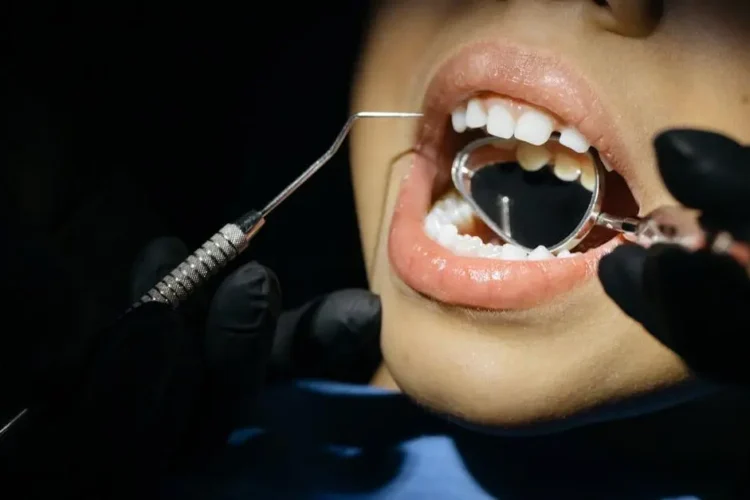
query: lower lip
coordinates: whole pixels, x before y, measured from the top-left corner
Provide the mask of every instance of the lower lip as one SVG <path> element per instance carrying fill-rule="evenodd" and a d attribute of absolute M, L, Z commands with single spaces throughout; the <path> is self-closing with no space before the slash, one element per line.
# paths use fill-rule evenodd
<path fill-rule="evenodd" d="M 459 306 L 498 310 L 512 310 L 527 309 L 547 303 L 585 283 L 596 275 L 598 261 L 622 242 L 616 238 L 598 248 L 567 258 L 538 261 L 508 261 L 457 256 L 428 237 L 423 228 L 423 221 L 431 206 L 437 166 L 425 157 L 415 156 L 412 168 L 402 184 L 392 218 L 388 246 L 391 264 L 401 280 L 414 290 L 442 302 Z"/>

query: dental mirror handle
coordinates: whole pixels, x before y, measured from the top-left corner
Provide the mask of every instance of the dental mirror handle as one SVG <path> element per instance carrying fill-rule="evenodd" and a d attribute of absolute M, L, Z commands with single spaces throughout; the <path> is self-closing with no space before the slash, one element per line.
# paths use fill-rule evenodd
<path fill-rule="evenodd" d="M 722 231 L 710 234 L 701 226 L 695 212 L 681 207 L 667 206 L 658 209 L 643 218 L 625 217 L 618 217 L 603 213 L 597 216 L 596 224 L 622 233 L 626 239 L 643 247 L 649 247 L 655 244 L 677 244 L 691 251 L 707 249 L 714 253 L 729 255 L 750 271 L 750 245 L 742 241 L 735 240 L 730 233 Z"/>
<path fill-rule="evenodd" d="M 703 245 L 705 237 L 705 233 L 698 223 L 697 219 L 690 211 L 677 207 L 663 207 L 644 217 L 620 217 L 605 213 L 599 213 L 595 224 L 623 234 L 626 239 L 643 247 L 649 247 L 655 244 L 676 244 L 695 251 Z"/>

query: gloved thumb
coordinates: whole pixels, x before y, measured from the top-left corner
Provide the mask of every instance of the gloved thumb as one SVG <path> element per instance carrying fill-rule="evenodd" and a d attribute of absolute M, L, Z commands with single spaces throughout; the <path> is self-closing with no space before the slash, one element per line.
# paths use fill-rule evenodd
<path fill-rule="evenodd" d="M 750 215 L 750 206 L 747 202 L 747 196 L 750 191 L 750 170 L 747 165 L 750 161 L 748 150 L 733 140 L 720 134 L 698 130 L 683 129 L 664 132 L 655 139 L 654 144 L 662 177 L 671 194 L 683 205 L 711 214 L 736 217 Z"/>
<path fill-rule="evenodd" d="M 380 349 L 381 305 L 379 297 L 366 290 L 353 289 L 338 291 L 312 301 L 297 309 L 286 312 L 280 317 L 273 349 L 272 372 L 277 379 L 298 378 L 320 378 L 355 383 L 365 383 L 369 381 L 382 360 Z"/>
<path fill-rule="evenodd" d="M 243 266 L 230 275 L 220 286 L 211 303 L 207 320 L 205 347 L 211 414 L 208 418 L 214 420 L 210 425 L 224 433 L 229 432 L 249 408 L 263 385 L 281 303 L 281 292 L 277 278 L 272 271 L 256 263 L 251 263 Z"/>

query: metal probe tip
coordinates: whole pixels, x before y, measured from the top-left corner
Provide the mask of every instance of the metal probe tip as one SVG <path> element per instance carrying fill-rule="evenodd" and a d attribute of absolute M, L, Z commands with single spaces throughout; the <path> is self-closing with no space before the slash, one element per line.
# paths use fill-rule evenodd
<path fill-rule="evenodd" d="M 261 210 L 261 217 L 264 218 L 284 201 L 332 158 L 340 148 L 354 124 L 358 119 L 365 118 L 419 118 L 423 116 L 423 113 L 407 112 L 374 112 L 366 111 L 356 113 L 351 115 L 328 150 L 298 177 L 284 189 Z"/>

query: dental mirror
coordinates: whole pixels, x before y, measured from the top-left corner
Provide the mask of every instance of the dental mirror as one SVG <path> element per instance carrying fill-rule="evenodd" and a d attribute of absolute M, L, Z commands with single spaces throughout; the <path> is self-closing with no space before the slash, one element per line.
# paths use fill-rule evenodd
<path fill-rule="evenodd" d="M 492 137 L 475 140 L 457 153 L 452 166 L 451 175 L 454 186 L 483 222 L 506 242 L 522 248 L 530 252 L 541 245 L 554 254 L 575 248 L 597 225 L 619 232 L 634 233 L 640 226 L 640 219 L 617 217 L 601 212 L 605 186 L 605 170 L 596 155 L 568 152 L 553 136 L 545 146 L 533 146 L 526 143 Z"/>

